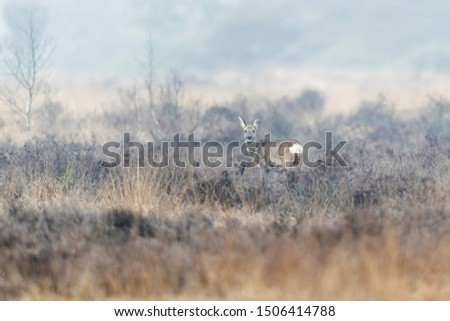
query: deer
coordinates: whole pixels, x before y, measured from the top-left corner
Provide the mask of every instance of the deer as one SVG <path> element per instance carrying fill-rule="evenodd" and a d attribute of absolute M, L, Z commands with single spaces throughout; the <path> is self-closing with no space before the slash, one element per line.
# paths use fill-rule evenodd
<path fill-rule="evenodd" d="M 303 152 L 303 147 L 298 140 L 289 138 L 273 141 L 274 146 L 270 149 L 265 140 L 257 141 L 256 131 L 260 124 L 261 120 L 259 117 L 251 124 L 247 124 L 242 117 L 239 116 L 240 125 L 244 131 L 244 140 L 248 147 L 252 148 L 255 153 L 259 156 L 259 158 L 264 160 L 263 165 L 267 170 L 271 168 L 290 168 L 298 166 L 301 161 L 301 156 Z M 243 174 L 245 167 L 253 166 L 257 165 L 253 162 L 249 162 L 241 161 L 238 166 L 241 176 Z"/>

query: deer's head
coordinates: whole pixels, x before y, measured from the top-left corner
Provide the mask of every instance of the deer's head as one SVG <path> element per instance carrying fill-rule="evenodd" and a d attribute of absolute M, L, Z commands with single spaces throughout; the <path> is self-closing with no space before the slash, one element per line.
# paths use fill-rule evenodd
<path fill-rule="evenodd" d="M 244 138 L 246 143 L 250 143 L 256 141 L 256 131 L 260 123 L 260 118 L 258 118 L 251 124 L 247 125 L 245 121 L 240 117 L 239 118 L 240 124 L 244 131 Z"/>

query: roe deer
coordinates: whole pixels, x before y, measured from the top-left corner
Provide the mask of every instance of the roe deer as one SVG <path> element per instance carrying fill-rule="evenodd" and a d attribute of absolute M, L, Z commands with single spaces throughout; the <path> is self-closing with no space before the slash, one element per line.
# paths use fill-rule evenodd
<path fill-rule="evenodd" d="M 244 131 L 244 135 L 245 143 L 249 145 L 258 156 L 264 160 L 264 168 L 275 167 L 281 167 L 288 168 L 296 166 L 300 164 L 300 158 L 303 151 L 303 148 L 299 141 L 295 139 L 290 139 L 276 140 L 271 142 L 272 148 L 267 145 L 268 141 L 262 140 L 258 142 L 256 140 L 256 131 L 262 119 L 258 118 L 251 124 L 247 124 L 240 116 L 239 118 L 240 124 Z M 240 173 L 243 174 L 245 167 L 254 166 L 254 162 L 250 162 L 241 161 L 239 165 Z"/>

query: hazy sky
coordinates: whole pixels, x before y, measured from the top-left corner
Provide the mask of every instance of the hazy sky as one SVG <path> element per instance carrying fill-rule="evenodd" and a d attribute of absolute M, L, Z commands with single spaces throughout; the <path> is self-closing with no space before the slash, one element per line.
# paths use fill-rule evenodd
<path fill-rule="evenodd" d="M 270 95 L 295 94 L 304 87 L 313 87 L 327 92 L 327 102 L 336 105 L 350 105 L 380 92 L 397 97 L 402 95 L 394 90 L 405 89 L 404 96 L 415 104 L 416 96 L 427 97 L 428 93 L 447 92 L 450 73 L 450 0 L 373 0 L 369 1 L 351 0 L 282 0 L 278 1 L 244 0 L 65 0 L 0 0 L 0 38 L 11 38 L 11 27 L 17 21 L 16 10 L 18 6 L 38 6 L 47 24 L 46 32 L 55 39 L 55 50 L 50 64 L 55 75 L 63 75 L 58 85 L 75 98 L 74 87 L 90 87 L 92 93 L 99 93 L 104 86 L 103 96 L 111 96 L 111 90 L 120 85 L 116 80 L 138 75 L 143 69 L 148 36 L 152 36 L 156 72 L 162 75 L 173 67 L 189 82 L 195 86 L 199 95 L 218 98 L 227 91 L 234 94 L 254 92 Z M 349 102 L 343 100 L 343 96 L 353 99 Z M 430 72 L 443 75 L 440 79 Z"/>
<path fill-rule="evenodd" d="M 213 1 L 121 0 L 117 1 L 101 0 L 66 0 L 16 1 L 0 0 L 3 13 L 0 22 L 0 36 L 8 36 L 8 27 L 14 20 L 14 9 L 20 3 L 25 6 L 34 4 L 41 8 L 47 19 L 47 32 L 55 38 L 57 46 L 52 62 L 55 68 L 73 72 L 124 73 L 137 70 L 138 66 L 136 61 L 144 57 L 147 35 L 152 34 L 156 62 L 163 68 L 173 67 L 183 72 L 201 72 L 206 73 L 228 68 L 253 69 L 275 66 L 308 65 L 373 68 L 439 68 L 450 69 L 450 1 L 444 0 L 421 1 L 399 0 L 383 0 L 369 1 L 347 0 L 322 1 L 318 0 L 289 1 L 231 0 Z"/>

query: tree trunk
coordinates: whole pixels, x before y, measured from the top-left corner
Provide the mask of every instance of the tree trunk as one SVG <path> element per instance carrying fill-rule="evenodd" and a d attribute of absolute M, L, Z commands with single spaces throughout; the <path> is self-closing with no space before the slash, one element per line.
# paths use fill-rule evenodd
<path fill-rule="evenodd" d="M 26 113 L 24 119 L 25 117 L 25 127 L 26 131 L 29 131 L 31 126 L 30 115 L 29 113 Z"/>

